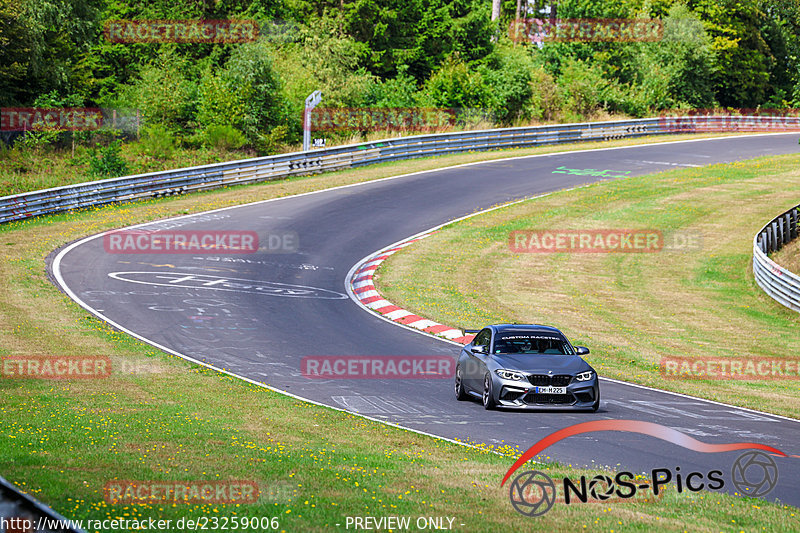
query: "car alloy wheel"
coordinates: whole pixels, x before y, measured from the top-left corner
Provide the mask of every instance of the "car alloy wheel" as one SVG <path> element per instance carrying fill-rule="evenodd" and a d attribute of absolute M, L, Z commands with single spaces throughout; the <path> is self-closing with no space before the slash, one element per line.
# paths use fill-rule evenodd
<path fill-rule="evenodd" d="M 492 410 L 496 405 L 493 395 L 492 386 L 492 380 L 491 375 L 487 373 L 484 380 L 483 401 L 483 405 L 486 410 Z"/>
<path fill-rule="evenodd" d="M 468 397 L 463 384 L 463 379 L 461 373 L 462 372 L 460 367 L 457 367 L 456 371 L 455 382 L 455 396 L 458 401 L 465 401 Z"/>

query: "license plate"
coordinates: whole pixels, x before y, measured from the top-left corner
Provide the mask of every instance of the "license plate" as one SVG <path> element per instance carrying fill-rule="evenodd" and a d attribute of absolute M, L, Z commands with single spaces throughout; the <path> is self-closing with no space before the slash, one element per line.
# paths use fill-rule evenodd
<path fill-rule="evenodd" d="M 544 386 L 542 387 L 534 387 L 534 392 L 540 394 L 566 394 L 566 387 L 560 387 Z"/>

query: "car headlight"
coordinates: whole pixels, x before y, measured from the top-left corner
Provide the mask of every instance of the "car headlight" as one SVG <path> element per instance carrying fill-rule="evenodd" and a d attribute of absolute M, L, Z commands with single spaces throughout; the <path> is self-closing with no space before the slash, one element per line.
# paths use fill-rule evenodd
<path fill-rule="evenodd" d="M 576 380 L 579 381 L 587 381 L 591 380 L 594 376 L 594 372 L 592 371 L 585 371 L 587 372 L 583 372 L 576 375 Z"/>
<path fill-rule="evenodd" d="M 521 381 L 525 379 L 524 375 L 518 372 L 509 370 L 502 369 L 498 369 L 494 372 L 501 378 L 510 380 Z"/>

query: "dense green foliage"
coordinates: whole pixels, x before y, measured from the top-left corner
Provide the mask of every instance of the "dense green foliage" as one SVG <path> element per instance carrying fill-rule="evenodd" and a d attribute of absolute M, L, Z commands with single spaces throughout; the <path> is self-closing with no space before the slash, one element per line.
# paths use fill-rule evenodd
<path fill-rule="evenodd" d="M 104 147 L 98 145 L 88 153 L 89 170 L 89 174 L 96 177 L 114 177 L 125 174 L 128 170 L 127 165 L 121 156 L 121 142 L 117 140 Z"/>
<path fill-rule="evenodd" d="M 275 151 L 300 141 L 303 99 L 316 88 L 323 92 L 323 106 L 450 107 L 481 110 L 494 124 L 509 125 L 538 120 L 573 120 L 616 114 L 645 117 L 666 109 L 725 107 L 783 107 L 800 104 L 800 0 L 559 0 L 558 18 L 662 18 L 665 31 L 661 42 L 515 43 L 508 37 L 517 2 L 505 0 L 500 21 L 490 21 L 490 0 L 227 0 L 196 2 L 165 0 L 0 0 L 0 106 L 76 105 L 139 110 L 142 121 L 142 152 L 153 159 L 167 159 L 176 145 L 246 148 L 261 154 Z M 102 31 L 107 21 L 132 19 L 191 20 L 249 19 L 260 23 L 259 40 L 237 44 L 181 43 L 119 43 L 108 40 Z M 523 3 L 534 14 L 549 1 L 532 0 Z M 53 141 L 40 135 L 37 142 Z"/>

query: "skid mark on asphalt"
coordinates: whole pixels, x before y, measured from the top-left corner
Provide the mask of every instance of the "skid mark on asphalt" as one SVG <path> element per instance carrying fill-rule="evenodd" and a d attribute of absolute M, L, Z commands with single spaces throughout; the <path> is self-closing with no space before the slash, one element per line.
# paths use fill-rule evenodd
<path fill-rule="evenodd" d="M 404 402 L 402 403 L 387 400 L 377 396 L 333 396 L 332 399 L 345 409 L 359 413 L 372 413 L 395 414 L 401 413 L 408 414 L 421 414 L 425 411 L 416 408 Z"/>
<path fill-rule="evenodd" d="M 668 162 L 660 161 L 638 160 L 622 160 L 622 162 L 650 165 L 668 166 L 681 167 L 690 167 L 688 168 L 696 167 L 700 167 L 701 165 L 685 163 Z"/>
<path fill-rule="evenodd" d="M 458 415 L 426 405 L 412 405 L 405 399 L 390 400 L 377 396 L 355 396 L 331 396 L 332 400 L 344 409 L 360 414 L 367 414 L 373 417 L 380 419 L 412 426 L 429 426 L 433 425 L 460 426 L 472 425 L 489 426 L 504 426 L 504 421 L 483 421 L 477 422 L 473 416 L 467 414 Z"/>
<path fill-rule="evenodd" d="M 657 416 L 662 418 L 720 420 L 779 422 L 777 419 L 755 413 L 733 409 L 722 409 L 699 402 L 650 401 L 640 400 L 628 400 L 624 401 L 608 400 L 606 404 L 625 409 L 634 410 L 652 416 Z"/>

